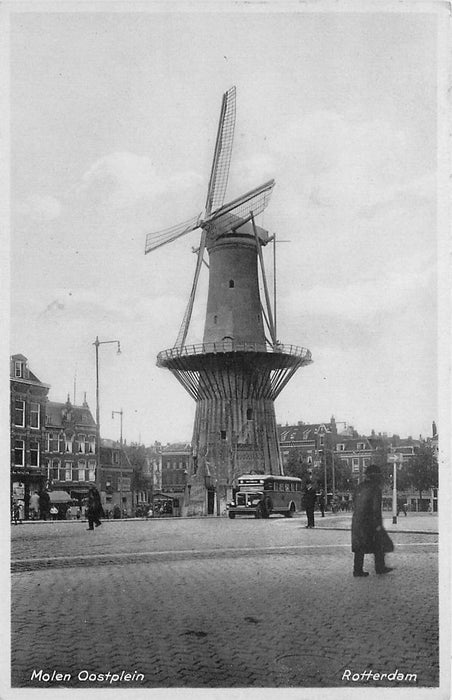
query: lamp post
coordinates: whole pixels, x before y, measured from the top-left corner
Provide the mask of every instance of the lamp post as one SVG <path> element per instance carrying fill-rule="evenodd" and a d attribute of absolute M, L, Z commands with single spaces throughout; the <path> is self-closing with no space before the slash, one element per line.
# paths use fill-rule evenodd
<path fill-rule="evenodd" d="M 96 368 L 96 413 L 97 435 L 97 458 L 96 481 L 96 486 L 100 484 L 100 447 L 101 443 L 100 432 L 100 421 L 99 398 L 99 346 L 105 344 L 117 344 L 117 354 L 121 354 L 120 344 L 119 340 L 100 341 L 96 335 L 96 339 L 93 344 L 95 346 Z"/>
<path fill-rule="evenodd" d="M 388 455 L 388 461 L 393 464 L 393 482 L 392 505 L 392 520 L 393 524 L 397 524 L 397 466 L 398 462 L 402 461 L 402 456 L 396 453 L 392 453 Z"/>
<path fill-rule="evenodd" d="M 122 407 L 120 411 L 112 411 L 112 420 L 116 414 L 120 416 L 120 490 L 120 510 L 121 512 L 120 517 L 123 518 L 123 507 L 122 484 L 122 480 L 123 476 L 122 471 L 123 446 L 123 412 Z"/>

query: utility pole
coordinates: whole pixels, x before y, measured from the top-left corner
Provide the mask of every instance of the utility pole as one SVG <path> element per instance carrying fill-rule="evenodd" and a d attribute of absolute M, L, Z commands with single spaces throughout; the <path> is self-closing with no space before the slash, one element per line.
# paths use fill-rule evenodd
<path fill-rule="evenodd" d="M 122 407 L 120 411 L 112 411 L 112 420 L 115 414 L 120 415 L 120 503 L 121 519 L 123 516 L 123 497 L 122 493 L 123 475 L 122 469 L 123 457 L 123 410 Z"/>
<path fill-rule="evenodd" d="M 117 354 L 121 354 L 120 344 L 119 340 L 100 341 L 96 335 L 96 339 L 93 344 L 95 347 L 96 373 L 96 414 L 97 436 L 97 444 L 96 448 L 97 454 L 97 459 L 96 480 L 95 478 L 96 486 L 100 488 L 100 447 L 101 443 L 100 430 L 100 413 L 99 390 L 99 346 L 103 344 L 109 344 L 113 343 L 117 344 Z"/>

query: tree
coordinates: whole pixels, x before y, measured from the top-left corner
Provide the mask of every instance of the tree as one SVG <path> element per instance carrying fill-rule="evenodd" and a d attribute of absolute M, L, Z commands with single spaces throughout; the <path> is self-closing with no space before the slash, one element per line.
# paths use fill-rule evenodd
<path fill-rule="evenodd" d="M 300 478 L 306 480 L 309 474 L 310 465 L 308 465 L 307 461 L 302 452 L 296 449 L 291 449 L 285 468 L 285 474 L 288 476 L 292 476 Z"/>
<path fill-rule="evenodd" d="M 438 463 L 434 449 L 429 443 L 422 443 L 413 457 L 412 457 L 408 466 L 408 474 L 414 488 L 419 491 L 420 500 L 422 500 L 422 492 L 434 488 L 438 488 Z"/>

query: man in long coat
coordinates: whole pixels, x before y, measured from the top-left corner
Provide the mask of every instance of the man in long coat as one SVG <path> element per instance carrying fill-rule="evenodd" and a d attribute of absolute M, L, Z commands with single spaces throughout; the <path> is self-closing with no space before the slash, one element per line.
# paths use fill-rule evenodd
<path fill-rule="evenodd" d="M 93 484 L 89 487 L 88 495 L 87 516 L 89 525 L 88 530 L 94 530 L 93 524 L 97 527 L 101 525 L 100 517 L 104 517 L 104 513 L 103 508 L 101 502 L 100 495 L 97 489 Z"/>
<path fill-rule="evenodd" d="M 374 553 L 375 569 L 377 574 L 385 574 L 393 570 L 385 565 L 385 551 L 391 551 L 385 543 L 385 537 L 389 544 L 390 540 L 383 527 L 381 510 L 382 502 L 382 495 L 381 484 L 382 478 L 380 469 L 378 465 L 370 465 L 366 471 L 365 480 L 357 486 L 353 500 L 354 507 L 351 532 L 352 544 L 352 550 L 354 554 L 354 565 L 353 576 L 358 577 L 368 576 L 368 572 L 363 571 L 364 553 Z"/>

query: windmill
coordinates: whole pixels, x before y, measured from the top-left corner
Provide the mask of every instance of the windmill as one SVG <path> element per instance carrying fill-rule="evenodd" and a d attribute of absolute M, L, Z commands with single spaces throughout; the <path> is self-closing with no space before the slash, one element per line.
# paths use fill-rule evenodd
<path fill-rule="evenodd" d="M 188 220 L 170 227 L 146 235 L 145 254 L 171 242 L 199 228 L 203 229 L 197 252 L 197 260 L 193 282 L 186 310 L 174 347 L 183 347 L 187 335 L 192 313 L 199 278 L 207 242 L 212 240 L 223 232 L 229 230 L 233 232 L 261 213 L 267 207 L 275 182 L 273 178 L 243 195 L 224 205 L 224 200 L 228 181 L 234 134 L 236 110 L 236 89 L 234 85 L 223 96 L 216 140 L 204 211 Z"/>
<path fill-rule="evenodd" d="M 213 513 L 215 501 L 217 515 L 223 512 L 239 474 L 249 471 L 282 474 L 282 468 L 274 406 L 274 401 L 298 368 L 312 363 L 311 354 L 306 348 L 282 344 L 277 341 L 261 249 L 271 240 L 267 231 L 256 225 L 255 219 L 267 206 L 275 183 L 273 178 L 224 205 L 231 158 L 235 122 L 236 90 L 232 86 L 223 96 L 214 154 L 204 211 L 183 223 L 146 235 L 145 254 L 200 228 L 201 234 L 193 282 L 184 317 L 174 346 L 157 354 L 157 365 L 169 369 L 197 404 L 192 441 L 192 457 L 182 511 L 188 514 Z M 185 345 L 200 273 L 206 249 L 209 255 L 209 284 L 203 342 L 196 345 Z M 261 300 L 259 278 L 259 265 L 263 283 L 265 306 Z M 268 340 L 264 327 L 264 320 L 270 335 Z"/>

